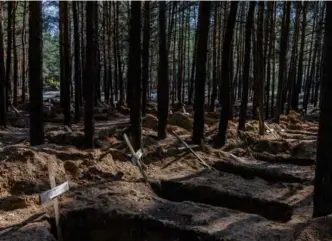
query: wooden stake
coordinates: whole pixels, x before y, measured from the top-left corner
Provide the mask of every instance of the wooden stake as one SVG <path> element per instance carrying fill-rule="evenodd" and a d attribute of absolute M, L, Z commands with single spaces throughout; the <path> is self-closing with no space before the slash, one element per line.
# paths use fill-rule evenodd
<path fill-rule="evenodd" d="M 140 172 L 145 180 L 146 183 L 151 187 L 150 183 L 147 176 L 144 171 L 140 162 L 140 158 L 141 158 L 143 154 L 141 150 L 142 149 L 138 150 L 135 154 L 135 152 L 126 134 L 123 135 L 123 136 L 126 143 L 129 148 L 132 155 L 131 159 L 132 163 L 138 167 Z"/>
<path fill-rule="evenodd" d="M 196 158 L 200 161 L 202 165 L 206 167 L 210 170 L 213 168 L 207 164 L 195 151 L 193 151 L 191 147 L 185 142 L 175 133 L 172 130 L 171 133 L 172 134 L 187 148 L 191 153 L 195 155 Z"/>
<path fill-rule="evenodd" d="M 55 214 L 55 219 L 57 231 L 58 241 L 63 241 L 61 229 L 60 224 L 60 218 L 59 209 L 58 200 L 56 197 L 53 201 L 54 210 Z M 55 179 L 52 166 L 52 164 L 49 160 L 48 165 L 48 169 L 50 184 L 51 188 L 54 188 L 56 185 Z"/>

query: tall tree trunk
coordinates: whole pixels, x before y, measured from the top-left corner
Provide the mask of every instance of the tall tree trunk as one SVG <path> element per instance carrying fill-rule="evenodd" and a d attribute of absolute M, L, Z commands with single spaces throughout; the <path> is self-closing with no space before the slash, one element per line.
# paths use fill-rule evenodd
<path fill-rule="evenodd" d="M 157 95 L 158 101 L 157 99 L 158 105 L 158 139 L 162 139 L 166 138 L 166 127 L 168 118 L 169 104 L 169 91 L 168 68 L 168 57 L 166 45 L 166 1 L 160 1 L 159 4 L 159 63 L 158 84 Z"/>
<path fill-rule="evenodd" d="M 44 143 L 44 136 L 43 105 L 43 97 L 42 92 L 43 88 L 42 69 L 42 1 L 30 1 L 29 4 L 29 81 L 30 119 L 30 143 L 32 146 L 36 145 L 40 145 Z"/>
<path fill-rule="evenodd" d="M 25 73 L 26 65 L 25 61 L 26 57 L 26 47 L 25 49 L 26 41 L 25 29 L 26 23 L 26 19 L 27 3 L 28 2 L 24 1 L 23 11 L 23 15 L 22 26 L 23 26 L 22 31 L 21 41 L 22 49 L 22 61 L 21 65 L 22 75 L 22 103 L 25 103 L 26 99 L 26 71 Z"/>
<path fill-rule="evenodd" d="M 258 97 L 259 119 L 259 133 L 260 135 L 264 135 L 265 131 L 264 124 L 264 108 L 263 110 L 264 102 L 264 67 L 265 65 L 264 60 L 264 56 L 263 51 L 258 51 L 257 55 L 258 59 L 258 81 L 257 85 Z M 264 10 L 264 1 L 260 1 L 259 4 L 258 26 L 257 31 L 257 43 L 258 47 L 263 46 L 263 42 L 264 38 L 263 34 Z"/>
<path fill-rule="evenodd" d="M 122 71 L 121 64 L 121 56 L 120 42 L 119 35 L 119 26 L 118 28 L 119 22 L 119 2 L 117 2 L 116 9 L 116 34 L 117 54 L 117 59 L 118 73 L 118 77 L 120 93 L 120 98 L 119 102 L 122 106 L 124 102 L 124 87 Z"/>
<path fill-rule="evenodd" d="M 214 2 L 214 14 L 213 33 L 212 39 L 213 43 L 213 54 L 212 59 L 213 59 L 212 63 L 213 67 L 212 82 L 212 92 L 210 106 L 210 111 L 214 111 L 215 107 L 215 101 L 217 97 L 217 47 L 216 42 L 217 38 L 217 34 L 218 18 L 217 19 L 218 13 L 218 7 L 217 2 Z"/>
<path fill-rule="evenodd" d="M 85 85 L 86 81 L 84 80 L 85 76 L 85 74 L 83 71 L 85 70 L 86 64 L 86 58 L 85 53 L 86 55 L 85 47 L 86 49 L 86 43 L 84 40 L 84 36 L 85 31 L 84 24 L 84 20 L 86 20 L 85 13 L 84 15 L 86 8 L 86 3 L 82 1 L 81 4 L 81 32 L 80 36 L 81 52 L 81 57 L 82 75 L 82 96 L 85 101 L 85 95 L 86 89 L 87 89 Z"/>
<path fill-rule="evenodd" d="M 274 117 L 274 113 L 275 93 L 275 84 L 276 80 L 275 71 L 276 64 L 275 63 L 275 38 L 276 40 L 275 31 L 275 25 L 277 9 L 276 2 L 274 2 L 274 12 L 272 18 L 271 34 L 272 48 L 272 82 L 271 91 L 272 89 L 271 98 L 271 117 Z"/>
<path fill-rule="evenodd" d="M 266 101 L 265 104 L 265 119 L 268 119 L 270 115 L 270 94 L 271 74 L 271 60 L 272 54 L 273 40 L 272 42 L 273 36 L 272 37 L 273 32 L 272 28 L 273 24 L 273 15 L 274 9 L 273 11 L 274 6 L 274 2 L 269 2 L 268 5 L 268 13 L 266 17 L 266 23 L 269 23 L 265 26 L 266 46 L 267 50 L 266 51 L 266 62 L 267 60 L 266 67 L 266 77 L 267 83 L 266 81 L 265 96 Z M 271 111 L 273 110 L 272 108 Z"/>
<path fill-rule="evenodd" d="M 103 13 L 102 17 L 103 21 L 103 44 L 102 42 L 103 48 L 103 68 L 104 74 L 103 79 L 104 99 L 105 103 L 109 104 L 110 96 L 110 86 L 108 74 L 109 74 L 108 63 L 108 53 L 106 48 L 107 46 L 107 30 L 108 30 L 107 26 L 108 6 L 108 2 L 106 1 L 102 3 L 103 5 Z"/>
<path fill-rule="evenodd" d="M 60 63 L 61 79 L 60 84 L 62 84 L 63 98 L 64 120 L 64 125 L 71 126 L 70 97 L 70 58 L 69 41 L 68 16 L 68 2 L 64 1 L 59 2 L 60 6 L 59 10 L 60 16 L 60 49 L 61 47 L 60 54 Z"/>
<path fill-rule="evenodd" d="M 111 18 L 109 17 L 107 18 L 108 32 L 109 34 L 107 38 L 107 42 L 108 62 L 108 84 L 110 88 L 110 104 L 113 108 L 115 106 L 114 103 L 114 90 L 113 85 L 112 68 L 112 64 L 111 45 L 111 36 L 112 32 L 111 27 Z M 112 11 L 112 5 L 110 2 L 108 5 L 108 14 L 111 15 Z M 114 62 L 116 61 L 114 60 L 113 60 Z M 114 46 L 114 41 L 113 44 Z"/>
<path fill-rule="evenodd" d="M 117 28 L 116 9 L 116 4 L 118 4 L 118 2 L 113 2 L 113 14 L 114 18 L 113 29 L 113 46 L 114 70 L 114 74 L 115 92 L 115 100 L 118 101 L 119 97 L 119 83 L 118 72 L 117 55 L 117 48 L 118 50 L 117 41 L 118 36 L 117 33 Z M 123 99 L 116 104 L 120 105 L 123 105 Z"/>
<path fill-rule="evenodd" d="M 3 26 L 2 21 L 3 23 L 3 14 L 4 2 L 0 2 L 0 126 L 2 127 L 6 127 L 7 121 L 6 102 L 6 91 L 5 72 L 5 68 L 4 49 L 4 41 Z"/>
<path fill-rule="evenodd" d="M 206 2 L 202 1 L 199 6 L 198 31 L 198 46 L 200 46 L 197 53 L 197 58 L 195 88 L 194 111 L 194 115 L 193 136 L 192 138 L 194 143 L 201 144 L 202 139 L 204 136 L 204 116 L 205 94 L 205 88 L 206 70 L 207 50 L 208 36 L 210 21 L 211 6 L 211 2 L 207 1 Z"/>
<path fill-rule="evenodd" d="M 277 99 L 274 118 L 276 123 L 279 123 L 281 111 L 282 109 L 282 99 L 284 92 L 284 86 L 286 69 L 286 63 L 287 59 L 286 58 L 287 53 L 288 37 L 290 21 L 290 14 L 291 2 L 284 2 L 284 13 L 282 26 L 281 33 L 280 47 L 279 66 L 278 88 L 277 97 Z"/>
<path fill-rule="evenodd" d="M 303 104 L 303 109 L 305 113 L 307 112 L 308 102 L 309 104 L 310 93 L 314 79 L 314 75 L 316 66 L 316 62 L 317 54 L 320 38 L 321 32 L 319 29 L 319 20 L 317 16 L 318 15 L 319 11 L 319 6 L 317 3 L 316 12 L 317 14 L 314 16 L 316 16 L 315 27 L 316 31 L 312 31 L 315 32 L 315 42 L 312 38 L 312 42 L 314 42 L 314 46 L 313 52 L 312 59 L 311 63 L 308 66 L 308 75 L 309 73 L 305 86 L 305 90 Z"/>
<path fill-rule="evenodd" d="M 234 28 L 236 20 L 238 1 L 231 1 L 231 7 L 230 14 L 227 23 L 227 27 L 223 45 L 222 68 L 222 79 L 221 92 L 220 94 L 222 102 L 221 114 L 220 115 L 219 129 L 217 137 L 217 144 L 223 146 L 226 142 L 226 134 L 228 125 L 228 121 L 230 116 L 231 101 L 231 97 L 229 65 L 230 60 L 231 48 L 233 37 Z"/>
<path fill-rule="evenodd" d="M 189 88 L 188 99 L 188 105 L 191 105 L 192 103 L 192 99 L 194 87 L 194 76 L 196 64 L 197 51 L 198 33 L 198 29 L 196 26 L 195 33 L 194 49 L 193 52 L 193 58 L 191 72 L 191 76 Z M 193 13 L 195 13 L 194 17 L 196 20 L 196 12 Z"/>
<path fill-rule="evenodd" d="M 13 1 L 14 8 L 13 9 L 13 33 L 12 37 L 13 41 L 13 63 L 14 61 L 13 70 L 13 105 L 16 106 L 17 106 L 18 100 L 18 59 L 17 54 L 16 35 L 16 10 L 18 3 L 18 2 Z"/>
<path fill-rule="evenodd" d="M 145 116 L 146 112 L 147 94 L 147 90 L 149 75 L 148 77 L 149 71 L 149 59 L 150 31 L 150 2 L 145 0 L 144 5 L 144 18 L 143 39 L 143 46 L 142 59 L 143 63 L 142 82 L 143 87 L 142 98 L 142 115 Z"/>
<path fill-rule="evenodd" d="M 294 29 L 293 38 L 292 44 L 293 43 L 291 58 L 289 75 L 288 84 L 288 98 L 287 113 L 290 111 L 292 103 L 293 96 L 297 95 L 296 94 L 296 79 L 297 74 L 296 69 L 297 71 L 298 51 L 298 40 L 300 28 L 300 23 L 301 3 L 297 1 L 296 6 L 296 13 Z"/>
<path fill-rule="evenodd" d="M 297 72 L 297 78 L 296 82 L 295 89 L 293 92 L 292 99 L 292 109 L 296 111 L 298 110 L 299 100 L 299 95 L 301 92 L 302 84 L 302 80 L 304 77 L 303 73 L 304 67 L 303 69 L 304 56 L 304 52 L 305 40 L 307 20 L 306 19 L 308 2 L 303 2 L 302 5 L 302 14 L 301 35 L 300 51 L 299 56 L 299 62 Z"/>
<path fill-rule="evenodd" d="M 85 75 L 84 79 L 86 88 L 86 92 L 85 109 L 84 129 L 85 137 L 85 144 L 87 148 L 94 148 L 94 111 L 95 79 L 96 68 L 97 52 L 97 36 L 98 32 L 95 20 L 97 12 L 97 2 L 89 1 L 86 4 L 86 62 Z"/>
<path fill-rule="evenodd" d="M 82 86 L 82 79 L 81 64 L 80 47 L 81 49 L 79 35 L 79 30 L 78 21 L 79 23 L 78 14 L 78 9 L 77 11 L 78 2 L 73 1 L 72 4 L 73 17 L 74 33 L 74 45 L 75 65 L 75 73 L 74 71 L 75 79 L 75 121 L 79 122 L 81 117 L 81 113 L 82 99 L 82 92 L 81 94 Z"/>
<path fill-rule="evenodd" d="M 322 84 L 322 96 L 320 108 L 320 113 L 319 128 L 317 150 L 316 167 L 314 188 L 314 200 L 313 217 L 318 217 L 328 215 L 332 213 L 332 153 L 330 149 L 330 144 L 332 141 L 332 94 L 331 96 L 332 88 L 332 70 L 330 64 L 332 61 L 332 2 L 326 2 L 326 14 L 324 48 L 324 62 Z"/>
<path fill-rule="evenodd" d="M 238 128 L 239 130 L 243 130 L 245 129 L 245 125 L 247 110 L 248 100 L 249 82 L 250 62 L 251 40 L 252 29 L 253 23 L 253 19 L 255 10 L 256 2 L 250 2 L 250 4 L 246 22 L 245 44 L 244 69 L 243 67 L 243 84 L 242 95 L 240 111 L 239 120 L 239 124 Z"/>
<path fill-rule="evenodd" d="M 101 73 L 100 75 L 101 69 L 101 63 L 100 52 L 101 44 L 99 38 L 97 34 L 96 41 L 97 50 L 96 69 L 95 76 L 96 80 L 95 85 L 96 85 L 95 90 L 95 106 L 99 103 L 101 102 Z M 99 19 L 99 2 L 97 2 L 96 15 L 95 13 L 96 28 L 98 32 L 99 30 L 99 25 L 98 27 Z"/>
<path fill-rule="evenodd" d="M 130 111 L 131 127 L 133 139 L 133 146 L 135 151 L 141 148 L 141 85 L 141 41 L 140 43 L 141 35 L 141 1 L 132 1 L 131 4 L 130 29 L 129 36 L 129 50 L 128 79 L 132 84 L 133 89 L 132 94 L 131 110 Z"/>
<path fill-rule="evenodd" d="M 13 13 L 13 9 L 14 1 L 8 1 L 7 6 L 7 14 L 8 18 L 7 25 L 7 42 L 6 61 L 6 74 L 5 79 L 7 87 L 6 90 L 6 100 L 7 104 L 6 106 L 6 110 L 8 110 L 8 106 L 10 105 L 10 100 L 12 91 L 11 84 L 11 65 L 12 41 L 12 25 Z"/>
<path fill-rule="evenodd" d="M 184 54 L 183 50 L 183 46 L 184 28 L 183 30 L 184 24 L 184 19 L 185 19 L 184 15 L 185 11 L 182 11 L 181 22 L 181 24 L 179 28 L 179 33 L 178 56 L 178 64 L 177 83 L 177 99 L 180 105 L 181 103 L 182 105 L 182 94 L 183 76 L 183 58 Z M 181 3 L 184 4 L 184 2 Z"/>

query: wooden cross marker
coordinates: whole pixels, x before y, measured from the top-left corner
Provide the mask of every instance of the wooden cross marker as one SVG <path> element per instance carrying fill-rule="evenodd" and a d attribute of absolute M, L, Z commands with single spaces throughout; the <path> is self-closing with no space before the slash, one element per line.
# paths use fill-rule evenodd
<path fill-rule="evenodd" d="M 67 183 L 65 183 L 57 187 L 56 188 L 56 184 L 52 166 L 52 162 L 48 161 L 48 169 L 50 184 L 51 188 L 52 189 L 45 192 L 40 195 L 40 200 L 42 201 L 52 200 L 53 198 L 53 203 L 55 215 L 55 219 L 57 231 L 58 241 L 63 241 L 61 229 L 59 221 L 60 221 L 60 217 L 59 208 L 57 197 L 69 189 L 68 182 L 67 185 L 63 185 Z"/>

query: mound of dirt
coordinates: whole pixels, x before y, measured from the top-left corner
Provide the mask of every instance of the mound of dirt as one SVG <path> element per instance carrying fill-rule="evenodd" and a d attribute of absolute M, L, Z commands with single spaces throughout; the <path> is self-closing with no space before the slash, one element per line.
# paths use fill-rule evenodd
<path fill-rule="evenodd" d="M 157 130 L 158 124 L 158 120 L 155 116 L 151 114 L 147 114 L 143 119 L 142 123 L 142 127 L 151 129 L 156 130 Z"/>
<path fill-rule="evenodd" d="M 305 141 L 301 141 L 293 146 L 291 150 L 291 155 L 294 156 L 305 159 L 315 159 L 316 155 L 317 142 L 316 140 L 312 141 L 308 140 L 308 141 L 303 140 Z"/>
<path fill-rule="evenodd" d="M 183 128 L 187 130 L 192 130 L 193 126 L 193 120 L 190 116 L 180 112 L 174 112 L 174 113 L 170 115 L 168 120 L 168 124 L 178 126 Z"/>
<path fill-rule="evenodd" d="M 332 240 L 332 217 L 330 214 L 329 216 L 313 219 L 309 221 L 299 233 L 299 234 L 296 239 L 296 241 L 328 241 Z"/>
<path fill-rule="evenodd" d="M 81 147 L 84 143 L 84 133 L 81 131 L 68 132 L 66 131 L 56 130 L 58 131 L 51 131 L 47 133 L 46 138 L 48 138 L 50 142 L 55 144 L 62 145 L 72 145 L 77 147 Z"/>
<path fill-rule="evenodd" d="M 263 138 L 255 141 L 251 148 L 252 148 L 252 150 L 259 153 L 266 152 L 273 154 L 286 153 L 291 149 L 291 147 L 289 143 L 287 141 L 283 140 L 275 140 L 263 139 Z"/>
<path fill-rule="evenodd" d="M 55 156 L 40 152 L 38 153 L 31 149 L 20 147 L 12 147 L 5 151 L 8 155 L 5 159 L 0 162 L 0 198 L 9 195 L 7 194 L 16 195 L 20 195 L 24 194 L 29 195 L 39 193 L 48 189 L 49 189 L 48 162 L 50 162 L 54 168 L 54 174 L 56 178 L 56 182 L 59 183 L 66 181 L 65 173 L 60 163 Z"/>

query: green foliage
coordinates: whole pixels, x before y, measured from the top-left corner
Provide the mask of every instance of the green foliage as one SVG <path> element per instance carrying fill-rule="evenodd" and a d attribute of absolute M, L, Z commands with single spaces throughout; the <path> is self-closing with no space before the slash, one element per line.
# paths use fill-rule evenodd
<path fill-rule="evenodd" d="M 43 75 L 46 76 L 55 75 L 59 75 L 59 46 L 59 39 L 57 34 L 53 35 L 49 32 L 44 32 L 43 35 Z"/>
<path fill-rule="evenodd" d="M 56 79 L 52 77 L 53 78 L 50 78 L 46 79 L 46 83 L 49 85 L 53 86 L 60 87 L 60 82 L 56 80 Z"/>

